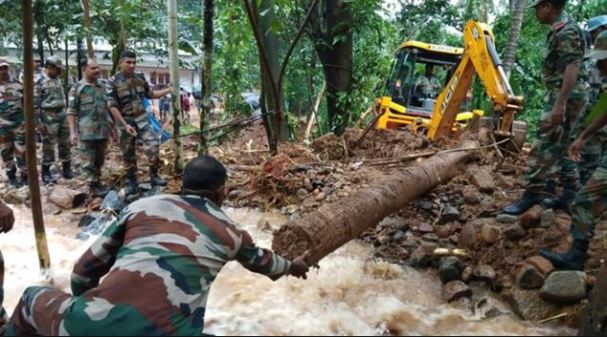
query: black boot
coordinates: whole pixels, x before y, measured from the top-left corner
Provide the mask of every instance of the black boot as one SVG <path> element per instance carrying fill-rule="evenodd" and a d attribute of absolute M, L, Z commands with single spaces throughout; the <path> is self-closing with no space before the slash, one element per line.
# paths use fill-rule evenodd
<path fill-rule="evenodd" d="M 150 170 L 150 182 L 152 186 L 165 186 L 168 184 L 167 183 L 163 178 L 158 175 L 157 171 L 153 170 Z"/>
<path fill-rule="evenodd" d="M 73 172 L 71 168 L 71 162 L 69 161 L 61 163 L 63 164 L 63 172 L 62 174 L 64 178 L 69 180 L 70 179 L 74 178 L 74 176 Z"/>
<path fill-rule="evenodd" d="M 50 170 L 50 166 L 48 165 L 42 165 L 42 180 L 45 185 L 52 184 L 56 183 L 56 179 L 53 176 Z"/>
<path fill-rule="evenodd" d="M 589 242 L 584 240 L 575 239 L 571 248 L 567 253 L 557 253 L 545 249 L 541 250 L 540 255 L 548 260 L 553 264 L 555 268 L 562 270 L 568 270 L 583 271 L 585 263 L 588 258 L 587 252 L 589 247 Z"/>
<path fill-rule="evenodd" d="M 109 189 L 98 182 L 93 182 L 92 184 L 91 182 L 89 186 L 90 190 L 90 194 L 95 197 L 102 198 L 103 198 L 108 194 L 110 190 Z"/>
<path fill-rule="evenodd" d="M 18 188 L 19 186 L 16 175 L 16 168 L 14 168 L 6 172 L 8 180 L 8 183 L 13 187 Z"/>
<path fill-rule="evenodd" d="M 19 187 L 26 186 L 28 185 L 28 176 L 26 171 L 21 171 L 20 176 Z"/>
<path fill-rule="evenodd" d="M 570 214 L 572 209 L 570 209 L 571 205 L 575 199 L 576 193 L 578 191 L 571 189 L 563 189 L 562 195 L 558 198 L 546 198 L 542 200 L 542 206 L 546 209 L 560 209 Z"/>
<path fill-rule="evenodd" d="M 539 193 L 532 192 L 527 190 L 523 194 L 521 198 L 515 202 L 505 207 L 502 212 L 506 214 L 515 215 L 519 215 L 523 213 L 541 201 Z"/>
<path fill-rule="evenodd" d="M 139 185 L 136 177 L 129 177 L 127 182 L 124 188 L 125 188 L 125 193 L 128 197 L 128 195 L 133 195 L 137 193 Z"/>

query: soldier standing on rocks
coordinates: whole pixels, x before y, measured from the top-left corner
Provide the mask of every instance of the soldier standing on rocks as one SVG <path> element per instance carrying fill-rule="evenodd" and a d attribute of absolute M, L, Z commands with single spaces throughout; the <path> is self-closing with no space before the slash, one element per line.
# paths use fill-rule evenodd
<path fill-rule="evenodd" d="M 571 143 L 576 121 L 586 108 L 587 100 L 586 86 L 581 75 L 586 48 L 585 33 L 579 26 L 565 11 L 566 0 L 536 0 L 531 4 L 540 23 L 552 26 L 547 41 L 542 68 L 543 79 L 548 90 L 544 112 L 539 120 L 537 135 L 529 156 L 529 170 L 526 177 L 526 190 L 518 201 L 504 208 L 504 214 L 519 215 L 542 201 L 542 193 L 547 191 L 546 181 L 553 174 L 557 172 L 563 186 L 563 192 L 557 202 L 560 208 L 567 210 L 575 197 L 579 184 L 579 176 L 576 163 L 566 156 L 567 149 Z"/>
<path fill-rule="evenodd" d="M 0 153 L 5 165 L 7 177 L 10 185 L 14 187 L 19 187 L 27 183 L 27 173 L 25 155 L 25 130 L 23 104 L 23 91 L 21 83 L 10 78 L 10 64 L 4 60 L 0 59 Z M 17 167 L 19 168 L 20 174 L 20 181 L 17 180 Z M 15 155 L 17 164 L 15 166 Z"/>
<path fill-rule="evenodd" d="M 603 156 L 601 164 L 583 188 L 576 194 L 572 209 L 572 217 L 571 234 L 574 240 L 571 249 L 565 253 L 557 253 L 546 250 L 541 251 L 541 255 L 551 261 L 556 268 L 571 270 L 583 270 L 585 263 L 588 258 L 587 252 L 589 248 L 590 241 L 593 237 L 595 226 L 607 209 L 607 156 Z M 569 149 L 569 156 L 575 160 L 580 160 L 580 151 L 593 136 L 607 124 L 607 107 L 603 106 L 600 118 L 594 120 L 590 126 L 583 131 Z M 597 66 L 602 77 L 602 87 L 603 95 L 607 95 L 607 32 L 603 32 L 597 38 L 594 49 L 590 56 L 597 61 Z"/>
<path fill-rule="evenodd" d="M 59 159 L 62 163 L 62 174 L 64 178 L 69 179 L 73 178 L 73 173 L 71 167 L 71 159 L 70 137 L 68 123 L 65 108 L 66 107 L 63 86 L 60 77 L 63 68 L 61 59 L 56 56 L 52 56 L 47 59 L 45 67 L 45 74 L 35 83 L 34 98 L 34 105 L 39 117 L 40 121 L 39 129 L 43 136 L 42 179 L 44 184 L 56 183 L 56 181 L 51 172 L 51 167 L 55 161 L 55 147 L 58 146 Z"/>
<path fill-rule="evenodd" d="M 101 170 L 104 163 L 107 143 L 110 132 L 111 118 L 107 103 L 107 98 L 110 90 L 108 81 L 100 78 L 100 68 L 94 59 L 84 59 L 80 64 L 83 76 L 82 80 L 74 84 L 69 93 L 68 114 L 72 146 L 79 146 L 81 178 L 89 184 L 90 194 L 96 197 L 103 197 L 109 192 L 108 188 L 101 184 Z"/>
<path fill-rule="evenodd" d="M 136 54 L 132 51 L 126 51 L 121 54 L 120 63 L 121 71 L 116 74 L 111 83 L 111 92 L 108 104 L 115 121 L 120 129 L 120 142 L 127 171 L 127 184 L 125 190 L 127 195 L 133 195 L 138 191 L 136 146 L 138 142 L 141 142 L 149 160 L 150 170 L 150 183 L 154 186 L 165 186 L 167 182 L 157 174 L 160 167 L 159 150 L 159 141 L 152 129 L 144 105 L 144 97 L 151 99 L 158 99 L 171 92 L 170 88 L 153 92 L 143 74 L 136 72 Z"/>
<path fill-rule="evenodd" d="M 191 161 L 184 169 L 181 195 L 161 195 L 138 200 L 124 209 L 119 217 L 83 255 L 74 267 L 71 280 L 72 295 L 60 290 L 47 287 L 30 287 L 26 289 L 8 324 L 7 335 L 77 335 L 137 336 L 154 335 L 200 336 L 203 332 L 205 312 L 209 291 L 218 273 L 227 262 L 235 260 L 251 271 L 267 276 L 273 280 L 289 275 L 305 279 L 308 268 L 304 256 L 292 262 L 266 249 L 258 248 L 248 233 L 232 222 L 220 208 L 225 198 L 226 168 L 210 156 L 202 156 Z"/>

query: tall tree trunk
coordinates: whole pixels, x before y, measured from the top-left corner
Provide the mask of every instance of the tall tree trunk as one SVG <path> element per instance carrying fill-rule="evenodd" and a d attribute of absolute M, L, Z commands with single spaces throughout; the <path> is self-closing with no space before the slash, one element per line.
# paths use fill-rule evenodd
<path fill-rule="evenodd" d="M 177 0 L 167 0 L 168 16 L 168 34 L 169 46 L 170 68 L 170 74 L 172 90 L 173 118 L 173 137 L 175 148 L 175 157 L 174 170 L 176 174 L 180 174 L 183 170 L 184 165 L 183 160 L 183 145 L 180 137 L 181 119 L 180 81 L 179 72 L 178 44 L 177 33 Z"/>
<path fill-rule="evenodd" d="M 471 157 L 472 150 L 439 154 L 417 165 L 406 168 L 400 172 L 389 176 L 366 188 L 348 197 L 344 198 L 330 205 L 326 205 L 298 220 L 291 221 L 275 232 L 272 247 L 280 255 L 290 259 L 294 259 L 307 253 L 309 258 L 306 262 L 311 265 L 316 263 L 329 254 L 349 241 L 356 238 L 367 229 L 376 225 L 384 218 L 404 207 L 409 202 L 427 193 L 440 184 L 456 176 L 460 170 L 455 169 L 458 165 Z M 469 149 L 475 148 L 479 145 L 474 141 L 466 141 L 461 147 Z"/>
<path fill-rule="evenodd" d="M 212 80 L 213 49 L 214 37 L 213 35 L 214 31 L 213 25 L 214 15 L 214 0 L 204 0 L 203 11 L 204 24 L 203 31 L 203 38 L 204 54 L 203 58 L 202 71 L 201 89 L 203 93 L 203 102 L 200 111 L 200 124 L 201 140 L 199 150 L 200 155 L 206 154 L 208 150 L 205 132 L 207 125 L 207 116 L 210 116 L 211 108 Z"/>
<path fill-rule="evenodd" d="M 83 42 L 82 38 L 80 34 L 78 34 L 77 41 L 77 66 L 78 80 L 82 80 L 82 70 L 80 66 L 80 59 L 81 61 L 84 57 L 83 48 Z"/>
<path fill-rule="evenodd" d="M 516 59 L 516 53 L 520 36 L 521 31 L 522 23 L 527 5 L 527 0 L 517 0 L 516 3 L 515 9 L 513 13 L 513 19 L 509 37 L 505 52 L 504 51 L 503 64 L 504 70 L 509 77 L 513 65 Z"/>
<path fill-rule="evenodd" d="M 112 74 L 114 74 L 118 68 L 120 58 L 120 54 L 126 49 L 127 40 L 126 33 L 124 18 L 120 13 L 119 16 L 119 30 L 118 43 L 114 48 L 112 57 L 113 63 L 112 70 Z M 118 0 L 118 6 L 123 9 L 124 6 L 124 0 Z"/>
<path fill-rule="evenodd" d="M 93 58 L 94 56 L 93 44 L 91 35 L 91 31 L 90 8 L 90 0 L 81 0 L 81 4 L 83 9 L 83 24 L 85 33 L 87 50 L 87 54 L 89 58 Z"/>
<path fill-rule="evenodd" d="M 66 34 L 64 43 L 65 49 L 65 67 L 64 71 L 65 75 L 64 90 L 65 102 L 69 101 L 69 95 L 68 97 L 70 85 L 70 77 L 69 56 L 69 40 L 67 34 Z"/>
<path fill-rule="evenodd" d="M 44 65 L 45 60 L 44 43 L 45 38 L 44 31 L 45 27 L 44 26 L 44 10 L 43 1 L 39 0 L 34 1 L 34 19 L 36 26 L 37 53 Z"/>
<path fill-rule="evenodd" d="M 272 78 L 264 77 L 263 86 L 264 84 L 266 95 L 266 101 L 272 112 L 270 119 L 272 124 L 272 129 L 277 141 L 284 142 L 288 140 L 288 127 L 286 117 L 283 112 L 284 108 L 284 100 L 282 88 L 277 88 L 276 93 L 273 93 L 272 86 L 272 82 L 277 86 L 279 82 L 280 71 L 279 50 L 276 34 L 272 29 L 272 25 L 275 19 L 275 0 L 262 0 L 257 15 L 257 20 L 260 24 L 261 32 L 263 32 L 263 45 L 268 64 L 267 75 Z M 259 16 L 259 12 L 266 13 Z"/>
<path fill-rule="evenodd" d="M 324 39 L 324 43 L 317 44 L 318 53 L 323 65 L 323 69 L 327 86 L 327 107 L 330 129 L 338 134 L 342 133 L 348 123 L 350 115 L 349 107 L 347 103 L 340 99 L 340 97 L 346 97 L 351 93 L 352 79 L 353 51 L 353 44 L 351 27 L 352 19 L 348 2 L 344 0 L 325 0 L 325 17 L 326 35 Z"/>

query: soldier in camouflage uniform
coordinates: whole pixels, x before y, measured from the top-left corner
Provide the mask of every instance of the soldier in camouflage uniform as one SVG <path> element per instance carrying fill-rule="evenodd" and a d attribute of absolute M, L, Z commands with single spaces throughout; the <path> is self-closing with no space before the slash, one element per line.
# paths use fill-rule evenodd
<path fill-rule="evenodd" d="M 63 172 L 63 177 L 67 179 L 73 178 L 71 163 L 70 135 L 65 108 L 65 100 L 62 82 L 59 77 L 62 70 L 62 64 L 61 59 L 55 56 L 50 56 L 46 63 L 45 75 L 36 82 L 34 90 L 34 103 L 35 109 L 38 114 L 41 132 L 43 136 L 42 179 L 45 184 L 55 183 L 56 181 L 50 170 L 55 161 L 55 148 L 58 144 L 59 159 L 62 163 Z"/>
<path fill-rule="evenodd" d="M 131 51 L 122 52 L 120 63 L 121 71 L 115 75 L 111 83 L 111 90 L 109 105 L 113 116 L 121 132 L 120 141 L 127 172 L 128 181 L 125 190 L 128 195 L 136 194 L 138 188 L 137 175 L 137 160 L 136 151 L 137 143 L 141 142 L 149 160 L 150 170 L 150 181 L 152 185 L 163 186 L 167 183 L 157 174 L 160 166 L 159 153 L 159 141 L 150 124 L 143 102 L 144 97 L 151 99 L 158 99 L 171 92 L 169 88 L 153 92 L 143 74 L 135 72 L 136 62 L 136 54 Z"/>
<path fill-rule="evenodd" d="M 601 164 L 586 184 L 576 195 L 572 208 L 572 220 L 571 233 L 574 240 L 571 249 L 565 253 L 557 253 L 546 250 L 541 251 L 541 255 L 551 261 L 556 268 L 571 270 L 582 270 L 588 257 L 587 253 L 590 241 L 593 237 L 595 226 L 607 209 L 607 156 L 603 156 Z M 599 118 L 595 119 L 590 126 L 581 133 L 569 150 L 570 158 L 580 160 L 580 150 L 591 137 L 607 125 L 607 109 L 604 110 Z M 590 54 L 592 58 L 598 61 L 597 66 L 602 77 L 602 87 L 603 95 L 607 95 L 607 32 L 603 32 L 598 37 L 595 43 L 595 50 Z"/>
<path fill-rule="evenodd" d="M 40 65 L 42 64 L 42 60 L 39 56 L 35 55 L 34 54 L 33 63 L 33 69 L 34 77 L 33 82 L 36 83 L 40 78 L 44 76 L 44 68 Z M 22 84 L 24 79 L 24 74 L 23 69 L 20 73 L 19 78 L 19 80 Z"/>
<path fill-rule="evenodd" d="M 536 0 L 532 5 L 535 9 L 539 23 L 552 25 L 552 29 L 548 36 L 546 49 L 542 66 L 543 79 L 548 89 L 545 108 L 538 125 L 537 135 L 529 157 L 529 170 L 526 177 L 526 190 L 521 199 L 503 209 L 504 213 L 518 215 L 542 201 L 542 193 L 546 192 L 546 182 L 551 175 L 558 172 L 563 188 L 563 193 L 558 201 L 559 207 L 567 210 L 579 186 L 579 176 L 576 163 L 566 157 L 566 152 L 572 140 L 571 135 L 574 130 L 576 121 L 586 108 L 587 100 L 586 85 L 580 75 L 586 48 L 584 33 L 578 24 L 563 10 L 567 0 Z"/>
<path fill-rule="evenodd" d="M 14 215 L 12 209 L 7 206 L 7 205 L 0 201 L 0 233 L 6 233 L 12 229 L 15 221 Z M 8 319 L 7 313 L 2 305 L 3 304 L 4 294 L 3 288 L 4 282 L 4 262 L 2 253 L 0 251 L 0 335 L 2 335 Z"/>
<path fill-rule="evenodd" d="M 226 169 L 212 157 L 204 156 L 195 159 L 186 166 L 183 177 L 182 195 L 164 195 L 141 199 L 128 206 L 119 217 L 85 253 L 75 265 L 71 280 L 73 296 L 59 290 L 45 287 L 31 287 L 26 289 L 9 322 L 6 335 L 120 335 L 124 336 L 137 335 L 199 335 L 203 333 L 206 304 L 210 288 L 222 266 L 234 259 L 251 271 L 265 275 L 274 280 L 286 275 L 305 278 L 308 268 L 304 256 L 291 262 L 266 249 L 258 248 L 249 234 L 231 221 L 220 208 L 225 196 Z"/>
<path fill-rule="evenodd" d="M 91 195 L 98 197 L 103 197 L 110 191 L 100 183 L 101 171 L 104 162 L 108 137 L 110 132 L 111 117 L 107 104 L 107 99 L 109 92 L 109 83 L 100 78 L 100 68 L 94 59 L 85 59 L 80 64 L 83 76 L 82 80 L 74 84 L 69 93 L 68 116 L 72 146 L 77 144 L 80 156 L 81 178 L 89 184 Z"/>
<path fill-rule="evenodd" d="M 25 131 L 22 90 L 21 83 L 10 78 L 10 65 L 5 61 L 0 59 L 0 153 L 4 162 L 9 183 L 14 187 L 18 187 L 27 182 L 27 174 L 25 156 Z M 21 180 L 19 182 L 16 175 L 17 169 L 15 165 L 15 155 L 20 174 Z"/>

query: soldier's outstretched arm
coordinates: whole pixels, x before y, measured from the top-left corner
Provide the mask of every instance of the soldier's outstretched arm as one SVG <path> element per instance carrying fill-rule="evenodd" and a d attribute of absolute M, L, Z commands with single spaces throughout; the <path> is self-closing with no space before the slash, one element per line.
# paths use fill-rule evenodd
<path fill-rule="evenodd" d="M 600 117 L 594 120 L 577 138 L 574 143 L 570 146 L 569 150 L 569 154 L 570 158 L 578 162 L 581 158 L 579 153 L 581 149 L 586 143 L 597 131 L 601 129 L 607 125 L 607 111 L 604 111 L 600 116 Z"/>
<path fill-rule="evenodd" d="M 267 249 L 260 248 L 256 246 L 251 237 L 246 231 L 238 229 L 234 229 L 240 237 L 242 241 L 240 248 L 237 253 L 236 258 L 239 263 L 249 270 L 253 272 L 268 276 L 271 280 L 276 280 L 285 275 L 292 275 L 298 277 L 305 278 L 308 268 L 303 260 L 297 260 L 292 262 Z"/>
<path fill-rule="evenodd" d="M 76 297 L 95 287 L 99 284 L 99 280 L 108 272 L 115 262 L 117 253 L 123 244 L 126 227 L 126 222 L 130 214 L 126 208 L 123 212 L 120 217 L 109 226 L 105 231 L 78 260 L 73 269 L 71 277 L 71 286 L 72 292 Z"/>

